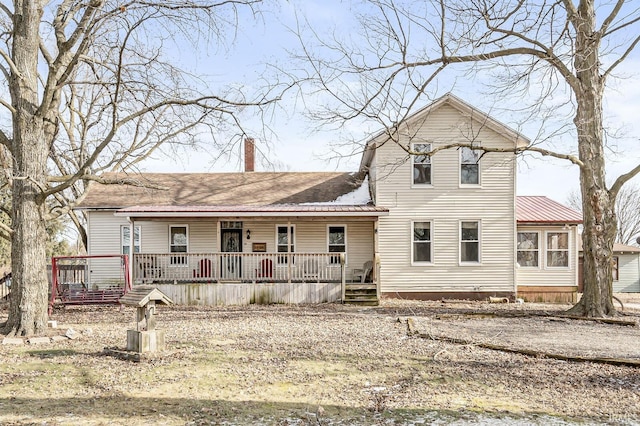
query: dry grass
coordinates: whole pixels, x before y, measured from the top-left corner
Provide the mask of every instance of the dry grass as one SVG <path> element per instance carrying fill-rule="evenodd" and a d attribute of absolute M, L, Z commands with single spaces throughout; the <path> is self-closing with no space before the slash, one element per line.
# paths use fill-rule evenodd
<path fill-rule="evenodd" d="M 592 423 L 637 424 L 640 420 L 640 370 L 587 363 L 572 363 L 486 350 L 472 345 L 459 345 L 408 336 L 405 318 L 412 316 L 422 332 L 461 338 L 579 354 L 586 352 L 640 357 L 640 331 L 636 328 L 571 321 L 552 321 L 544 317 L 490 318 L 464 315 L 470 311 L 499 312 L 503 310 L 553 311 L 564 307 L 535 305 L 449 304 L 387 300 L 381 307 L 367 308 L 337 305 L 297 306 L 258 306 L 215 308 L 167 308 L 159 310 L 158 327 L 167 331 L 167 350 L 136 363 L 103 355 L 103 347 L 124 347 L 127 328 L 133 328 L 134 310 L 111 307 L 71 308 L 53 313 L 62 332 L 71 327 L 82 335 L 76 340 L 33 346 L 0 346 L 0 424 L 95 425 L 267 424 L 288 425 L 349 424 L 423 424 L 440 423 L 565 424 L 580 420 Z M 7 311 L 0 310 L 0 322 Z"/>

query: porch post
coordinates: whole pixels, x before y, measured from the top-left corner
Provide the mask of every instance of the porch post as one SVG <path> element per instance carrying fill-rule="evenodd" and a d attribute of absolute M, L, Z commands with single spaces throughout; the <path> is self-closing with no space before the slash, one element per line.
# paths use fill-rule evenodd
<path fill-rule="evenodd" d="M 288 259 L 287 263 L 288 275 L 288 283 L 291 284 L 292 272 L 292 266 L 291 266 L 293 259 L 293 257 L 291 253 L 291 239 L 293 235 L 292 236 L 291 229 L 291 223 L 289 218 L 287 221 L 287 253 Z"/>
<path fill-rule="evenodd" d="M 345 253 L 340 253 L 341 273 L 341 303 L 345 304 L 346 277 L 345 260 Z"/>
<path fill-rule="evenodd" d="M 372 280 L 376 286 L 376 295 L 379 302 L 380 299 L 380 269 L 379 246 L 379 238 L 378 234 L 379 224 L 379 219 L 380 218 L 376 217 L 373 225 L 374 227 L 374 262 L 372 272 Z"/>
<path fill-rule="evenodd" d="M 129 281 L 132 287 L 135 279 L 134 274 L 134 269 L 133 264 L 134 266 L 135 234 L 135 223 L 133 218 L 129 217 L 128 218 L 130 231 L 129 229 L 130 236 L 129 249 L 129 260 L 128 258 L 129 266 Z"/>

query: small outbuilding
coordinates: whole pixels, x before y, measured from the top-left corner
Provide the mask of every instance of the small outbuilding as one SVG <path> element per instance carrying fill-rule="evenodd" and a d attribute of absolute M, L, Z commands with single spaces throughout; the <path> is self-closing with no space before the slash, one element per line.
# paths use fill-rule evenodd
<path fill-rule="evenodd" d="M 613 286 L 613 291 L 623 293 L 640 293 L 640 247 L 637 247 L 614 243 L 612 264 Z M 582 292 L 583 286 L 583 254 L 581 241 L 579 241 L 580 254 L 579 271 L 579 291 Z"/>

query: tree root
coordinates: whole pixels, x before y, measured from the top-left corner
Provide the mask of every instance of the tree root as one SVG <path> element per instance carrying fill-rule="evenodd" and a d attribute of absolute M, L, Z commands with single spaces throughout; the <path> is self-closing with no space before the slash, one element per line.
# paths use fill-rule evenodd
<path fill-rule="evenodd" d="M 627 320 L 611 318 L 595 317 L 589 317 L 564 313 L 537 312 L 507 311 L 502 312 L 470 312 L 450 314 L 437 314 L 434 318 L 443 320 L 450 319 L 459 319 L 466 316 L 476 318 L 531 318 L 535 317 L 552 318 L 559 318 L 575 320 L 590 321 L 623 326 L 636 326 L 639 324 L 634 320 Z"/>
<path fill-rule="evenodd" d="M 469 341 L 462 339 L 452 338 L 444 336 L 431 336 L 424 334 L 414 335 L 421 338 L 430 339 L 463 345 L 469 345 L 487 349 L 510 353 L 514 353 L 532 357 L 545 358 L 567 361 L 578 362 L 588 362 L 620 366 L 624 366 L 640 368 L 640 359 L 607 358 L 601 357 L 590 357 L 565 355 L 534 350 L 520 349 L 504 346 L 486 343 L 478 343 Z"/>

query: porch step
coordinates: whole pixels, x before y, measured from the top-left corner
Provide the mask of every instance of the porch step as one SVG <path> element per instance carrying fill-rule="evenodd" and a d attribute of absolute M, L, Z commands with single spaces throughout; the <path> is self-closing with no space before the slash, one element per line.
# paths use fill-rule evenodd
<path fill-rule="evenodd" d="M 352 283 L 346 283 L 345 288 L 345 294 L 344 303 L 371 306 L 376 306 L 380 303 L 377 297 L 376 284 L 358 283 L 354 284 Z"/>

